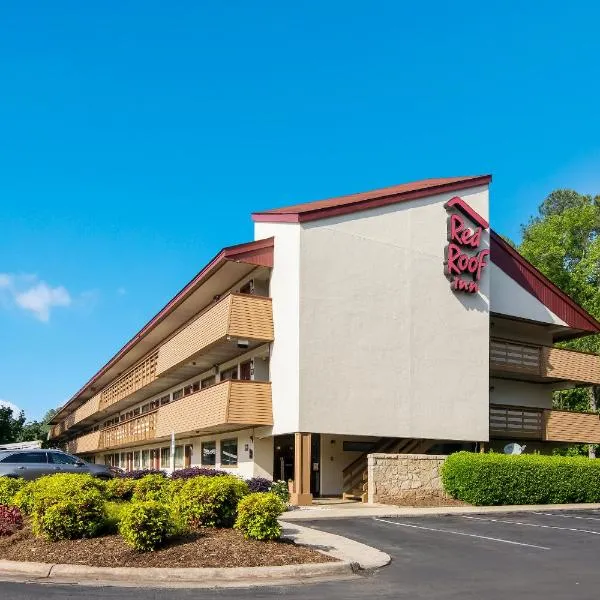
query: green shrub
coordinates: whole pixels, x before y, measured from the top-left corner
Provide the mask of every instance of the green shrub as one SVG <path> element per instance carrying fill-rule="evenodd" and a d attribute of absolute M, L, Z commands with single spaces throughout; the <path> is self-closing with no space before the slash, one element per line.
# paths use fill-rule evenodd
<path fill-rule="evenodd" d="M 1 477 L 0 480 L 0 505 L 5 505 L 9 506 L 14 504 L 13 498 L 19 490 L 25 485 L 25 481 L 19 478 Z"/>
<path fill-rule="evenodd" d="M 240 530 L 246 538 L 250 538 L 260 540 L 267 540 L 278 539 L 281 534 L 281 527 L 278 522 L 278 518 L 285 510 L 286 506 L 279 496 L 272 492 L 266 493 L 257 493 L 249 494 L 240 501 L 237 508 L 238 515 L 235 524 L 235 528 Z"/>
<path fill-rule="evenodd" d="M 97 490 L 91 489 L 78 492 L 69 498 L 65 498 L 46 506 L 36 504 L 33 513 L 32 529 L 35 534 L 50 541 L 94 537 L 102 530 L 106 522 L 106 515 L 103 499 Z"/>
<path fill-rule="evenodd" d="M 276 495 L 286 504 L 288 504 L 290 495 L 289 492 L 289 484 L 285 481 L 280 480 L 273 483 L 269 491 Z"/>
<path fill-rule="evenodd" d="M 43 477 L 36 480 L 28 482 L 15 494 L 13 501 L 24 513 L 30 515 L 38 505 L 47 506 L 86 491 L 92 490 L 101 497 L 105 498 L 105 482 L 86 474 L 57 474 Z"/>
<path fill-rule="evenodd" d="M 140 479 L 135 481 L 134 491 L 132 499 L 136 502 L 155 501 L 161 502 L 169 500 L 169 491 L 170 481 L 164 475 L 154 474 L 144 476 Z"/>
<path fill-rule="evenodd" d="M 131 500 L 135 490 L 136 482 L 135 480 L 126 478 L 114 478 L 104 483 L 105 487 L 107 500 L 124 501 Z"/>
<path fill-rule="evenodd" d="M 245 482 L 233 476 L 210 477 L 200 476 L 186 480 L 184 484 L 174 498 L 173 503 L 177 515 L 186 523 L 193 526 L 232 527 L 235 521 L 237 506 L 241 498 L 248 494 L 248 487 Z"/>
<path fill-rule="evenodd" d="M 126 507 L 120 519 L 119 531 L 126 544 L 139 551 L 153 551 L 165 542 L 177 529 L 169 508 L 163 504 L 155 501 L 146 501 L 144 502 L 133 502 Z"/>
<path fill-rule="evenodd" d="M 465 452 L 459 452 L 448 457 L 442 468 L 442 480 L 445 490 L 453 497 L 474 505 L 543 504 L 589 502 L 600 502 L 600 460 L 592 460 L 582 457 L 571 457 L 528 455 L 515 456 L 499 454 L 477 454 Z"/>
<path fill-rule="evenodd" d="M 110 501 L 105 503 L 106 520 L 103 529 L 104 532 L 112 534 L 118 532 L 119 525 L 123 515 L 130 504 L 126 502 L 120 502 Z"/>

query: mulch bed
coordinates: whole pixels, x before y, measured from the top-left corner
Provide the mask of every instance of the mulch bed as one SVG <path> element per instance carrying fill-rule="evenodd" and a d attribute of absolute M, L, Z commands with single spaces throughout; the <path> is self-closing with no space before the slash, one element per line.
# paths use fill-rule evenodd
<path fill-rule="evenodd" d="M 335 559 L 285 540 L 267 542 L 247 540 L 235 529 L 202 529 L 172 541 L 166 546 L 153 552 L 141 553 L 129 548 L 118 535 L 109 535 L 91 539 L 48 542 L 33 536 L 27 527 L 10 536 L 0 538 L 0 559 L 20 561 L 87 565 L 102 567 L 205 567 L 274 566 L 307 563 L 331 562 Z"/>

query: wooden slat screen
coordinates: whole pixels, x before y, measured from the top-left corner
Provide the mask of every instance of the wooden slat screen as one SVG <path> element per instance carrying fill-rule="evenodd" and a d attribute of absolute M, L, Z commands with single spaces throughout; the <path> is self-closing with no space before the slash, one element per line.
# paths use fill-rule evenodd
<path fill-rule="evenodd" d="M 492 368 L 510 371 L 517 371 L 541 375 L 540 358 L 540 348 L 521 344 L 492 339 L 490 342 L 490 363 Z"/>
<path fill-rule="evenodd" d="M 152 439 L 156 436 L 157 411 L 153 411 L 110 428 L 100 431 L 99 446 L 100 449 L 111 448 Z"/>
<path fill-rule="evenodd" d="M 490 435 L 512 437 L 522 437 L 532 439 L 542 439 L 543 433 L 543 409 L 503 405 L 490 405 Z"/>

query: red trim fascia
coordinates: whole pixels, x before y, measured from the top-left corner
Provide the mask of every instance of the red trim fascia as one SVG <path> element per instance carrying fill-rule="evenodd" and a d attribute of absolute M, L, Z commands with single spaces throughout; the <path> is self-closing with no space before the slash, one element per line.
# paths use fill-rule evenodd
<path fill-rule="evenodd" d="M 377 208 L 417 199 L 437 194 L 471 188 L 489 184 L 492 178 L 490 174 L 466 180 L 429 186 L 424 188 L 403 192 L 396 192 L 391 194 L 335 206 L 307 210 L 303 212 L 298 211 L 282 212 L 257 212 L 252 214 L 253 222 L 280 222 L 291 223 L 306 222 L 359 212 L 370 209 Z"/>
<path fill-rule="evenodd" d="M 63 406 L 59 409 L 59 413 L 76 399 L 120 359 L 137 343 L 159 324 L 178 306 L 193 293 L 206 278 L 220 268 L 227 261 L 247 262 L 251 264 L 264 264 L 264 266 L 272 266 L 273 260 L 274 237 L 264 239 L 223 248 L 191 281 L 187 284 L 132 338 Z M 263 262 L 258 263 L 252 259 L 258 253 L 263 257 L 270 255 L 270 258 L 263 258 Z"/>
<path fill-rule="evenodd" d="M 479 225 L 484 229 L 488 229 L 489 225 L 488 221 L 486 220 L 476 211 L 463 200 L 460 197 L 456 196 L 443 205 L 447 210 L 454 207 L 459 210 L 465 215 L 473 222 Z"/>
<path fill-rule="evenodd" d="M 518 284 L 535 297 L 572 328 L 594 333 L 600 332 L 600 323 L 590 314 L 554 284 L 528 261 L 507 243 L 494 231 L 490 229 L 490 238 L 491 260 L 495 264 Z"/>

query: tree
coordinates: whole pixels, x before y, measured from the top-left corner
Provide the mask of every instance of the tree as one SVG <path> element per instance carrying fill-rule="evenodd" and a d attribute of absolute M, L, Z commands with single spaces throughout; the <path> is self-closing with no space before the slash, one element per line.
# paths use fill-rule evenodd
<path fill-rule="evenodd" d="M 15 418 L 13 415 L 13 409 L 7 406 L 0 406 L 0 443 L 12 443 L 19 441 L 25 421 L 24 413 L 22 412 Z"/>
<path fill-rule="evenodd" d="M 539 207 L 538 214 L 522 227 L 522 241 L 519 252 L 533 264 L 553 282 L 596 318 L 600 320 L 600 196 L 582 195 L 573 190 L 560 189 L 551 193 Z M 563 390 L 555 393 L 554 402 L 555 407 L 578 411 L 590 410 L 596 413 L 600 400 L 600 385 L 586 389 Z M 600 334 L 561 344 L 565 347 L 587 352 L 600 353 Z M 591 446 L 590 456 L 594 453 Z"/>
<path fill-rule="evenodd" d="M 48 433 L 50 428 L 49 422 L 56 413 L 56 409 L 49 409 L 44 416 L 41 421 L 34 421 L 26 422 L 23 426 L 19 437 L 17 441 L 34 441 L 39 440 L 43 441 L 47 440 Z"/>

